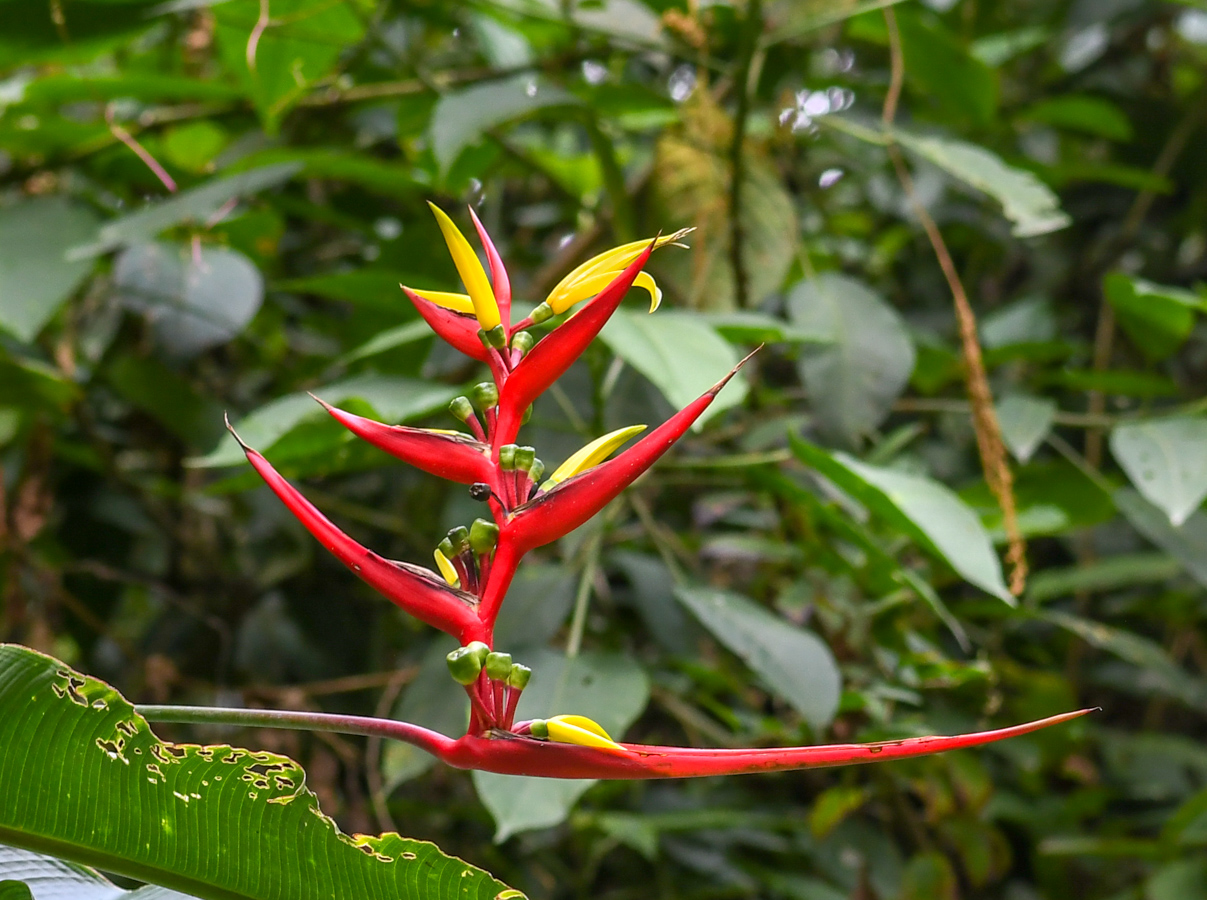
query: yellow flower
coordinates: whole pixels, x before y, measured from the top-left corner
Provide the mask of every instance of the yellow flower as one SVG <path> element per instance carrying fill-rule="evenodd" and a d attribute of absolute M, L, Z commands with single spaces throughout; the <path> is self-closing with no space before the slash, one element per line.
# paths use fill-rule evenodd
<path fill-rule="evenodd" d="M 562 715 L 547 719 L 548 736 L 551 741 L 574 744 L 602 749 L 624 751 L 623 747 L 613 741 L 602 727 L 587 717 L 576 715 Z"/>
<path fill-rule="evenodd" d="M 581 301 L 596 295 L 640 255 L 651 242 L 647 239 L 626 244 L 605 252 L 580 265 L 570 273 L 551 291 L 545 302 L 556 314 L 562 313 Z M 651 297 L 650 313 L 657 309 L 661 301 L 661 292 L 652 276 L 642 271 L 634 281 L 634 285 L 645 289 Z M 655 248 L 676 242 L 693 230 L 689 228 L 655 239 Z"/>
<path fill-rule="evenodd" d="M 459 587 L 460 583 L 459 577 L 456 570 L 453 566 L 450 561 L 438 547 L 434 552 L 434 556 L 437 567 L 440 573 L 448 584 L 454 588 Z"/>
<path fill-rule="evenodd" d="M 632 437 L 645 430 L 646 425 L 635 425 L 616 430 L 589 443 L 576 452 L 554 471 L 541 487 L 546 490 L 600 463 L 620 446 Z"/>
<path fill-rule="evenodd" d="M 439 207 L 429 202 L 443 235 L 460 277 L 468 293 L 463 295 L 443 292 L 424 292 L 419 295 L 441 306 L 463 312 L 473 312 L 482 328 L 488 332 L 501 323 L 498 305 L 489 279 L 479 259 L 467 240 L 450 218 Z"/>

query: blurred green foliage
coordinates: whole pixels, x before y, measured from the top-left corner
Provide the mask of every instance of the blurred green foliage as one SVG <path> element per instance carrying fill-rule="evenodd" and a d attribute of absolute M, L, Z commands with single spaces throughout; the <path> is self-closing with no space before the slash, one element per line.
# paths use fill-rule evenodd
<path fill-rule="evenodd" d="M 683 783 L 606 784 L 531 782 L 432 769 L 412 750 L 325 736 L 156 729 L 175 739 L 230 740 L 292 754 L 344 830 L 427 838 L 537 897 L 1062 898 L 1189 900 L 1207 896 L 1207 524 L 1206 383 L 1207 7 L 1150 0 L 745 0 L 738 2 L 492 0 L 1 0 L 0 10 L 0 481 L 3 485 L 1 639 L 22 641 L 112 682 L 134 701 L 255 704 L 394 715 L 456 732 L 464 697 L 443 674 L 443 638 L 397 613 L 326 556 L 252 476 L 221 430 L 222 412 L 344 528 L 385 555 L 424 563 L 444 531 L 476 515 L 465 492 L 409 470 L 348 437 L 305 395 L 308 390 L 366 415 L 452 427 L 441 407 L 482 374 L 429 337 L 396 285 L 458 289 L 426 200 L 476 208 L 507 258 L 519 300 L 533 303 L 594 250 L 691 224 L 690 250 L 663 249 L 653 261 L 668 307 L 651 318 L 632 305 L 537 407 L 525 437 L 552 466 L 607 429 L 661 420 L 757 342 L 768 344 L 707 425 L 581 533 L 541 552 L 511 591 L 498 644 L 548 675 L 576 708 L 635 740 L 700 746 L 858 740 L 977 729 L 1097 704 L 1093 718 L 987 749 L 877 767 Z M 950 289 L 889 157 L 900 147 L 918 200 L 938 224 L 971 301 L 1010 465 L 1032 575 L 1017 603 L 1005 590 L 1003 515 L 981 472 Z M 892 128 L 881 124 L 895 35 L 905 67 Z"/>

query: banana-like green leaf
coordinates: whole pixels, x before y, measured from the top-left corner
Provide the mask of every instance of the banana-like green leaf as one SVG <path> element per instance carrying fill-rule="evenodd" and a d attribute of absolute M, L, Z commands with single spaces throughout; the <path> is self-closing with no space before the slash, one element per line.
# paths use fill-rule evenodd
<path fill-rule="evenodd" d="M 281 755 L 222 746 L 173 745 L 159 740 L 130 704 L 108 684 L 80 674 L 52 658 L 17 645 L 0 645 L 0 841 L 182 891 L 204 900 L 425 900 L 430 897 L 499 900 L 522 897 L 484 872 L 439 851 L 433 844 L 386 834 L 379 837 L 343 834 L 321 811 L 299 764 Z"/>

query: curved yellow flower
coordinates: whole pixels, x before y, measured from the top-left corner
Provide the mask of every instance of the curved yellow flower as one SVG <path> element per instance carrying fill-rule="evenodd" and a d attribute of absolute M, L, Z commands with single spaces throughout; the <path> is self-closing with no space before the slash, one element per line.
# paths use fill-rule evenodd
<path fill-rule="evenodd" d="M 620 445 L 646 429 L 646 425 L 635 425 L 619 429 L 594 440 L 577 451 L 557 468 L 542 486 L 542 490 L 547 490 L 579 473 L 597 465 L 613 453 Z"/>
<path fill-rule="evenodd" d="M 428 202 L 436 218 L 461 279 L 465 286 L 475 315 L 483 330 L 490 331 L 502 322 L 492 286 L 476 254 L 464 236 L 446 213 L 434 204 Z M 422 295 L 442 305 L 447 305 L 427 295 Z M 451 294 L 441 294 L 446 298 L 462 296 Z"/>
<path fill-rule="evenodd" d="M 551 718 L 546 721 L 549 739 L 556 742 L 565 743 L 624 752 L 624 748 L 612 740 L 602 727 L 587 717 L 576 715 L 562 715 Z"/>
<path fill-rule="evenodd" d="M 605 252 L 587 261 L 572 271 L 550 292 L 545 302 L 557 314 L 564 312 L 576 304 L 597 294 L 641 254 L 651 241 L 647 239 L 625 244 Z M 662 294 L 655 281 L 648 273 L 641 272 L 633 283 L 650 293 L 651 303 L 650 312 L 655 311 L 660 304 Z M 678 241 L 694 229 L 682 229 L 670 235 L 660 236 L 655 240 L 655 248 Z"/>
<path fill-rule="evenodd" d="M 459 587 L 460 581 L 456 570 L 453 566 L 448 558 L 437 548 L 434 552 L 434 556 L 437 567 L 440 573 L 448 584 L 453 587 Z"/>
<path fill-rule="evenodd" d="M 415 294 L 424 299 L 428 300 L 437 305 L 457 312 L 476 316 L 475 308 L 469 295 L 459 293 L 412 289 Z"/>

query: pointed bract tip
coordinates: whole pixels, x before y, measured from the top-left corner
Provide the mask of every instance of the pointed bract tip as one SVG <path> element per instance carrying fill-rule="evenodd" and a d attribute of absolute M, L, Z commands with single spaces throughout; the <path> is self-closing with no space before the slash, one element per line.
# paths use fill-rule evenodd
<path fill-rule="evenodd" d="M 231 423 L 229 418 L 229 414 L 224 411 L 224 421 L 225 427 L 246 454 L 256 452 L 248 445 L 243 441 Z"/>
<path fill-rule="evenodd" d="M 744 366 L 747 362 L 765 346 L 765 344 L 761 344 L 742 359 L 718 382 L 706 393 L 716 396 L 726 385 Z"/>
<path fill-rule="evenodd" d="M 307 391 L 307 394 L 324 408 L 327 412 L 331 413 L 335 411 L 335 408 L 319 397 L 312 392 Z"/>

